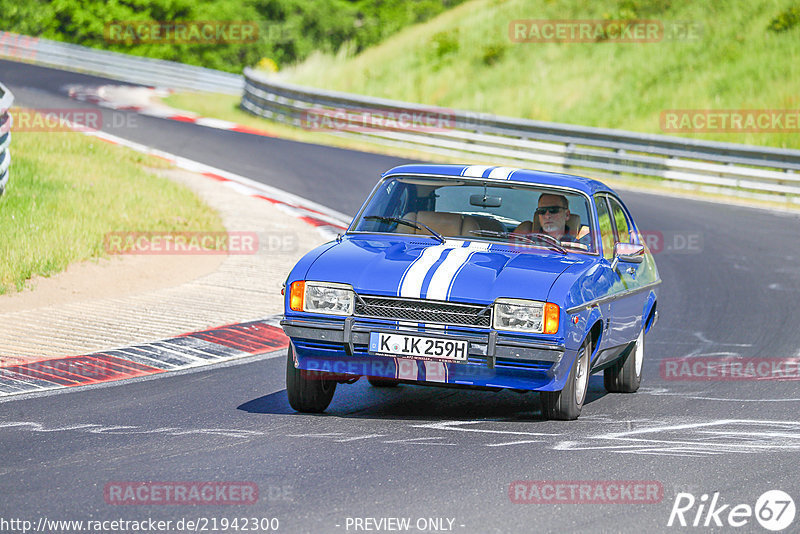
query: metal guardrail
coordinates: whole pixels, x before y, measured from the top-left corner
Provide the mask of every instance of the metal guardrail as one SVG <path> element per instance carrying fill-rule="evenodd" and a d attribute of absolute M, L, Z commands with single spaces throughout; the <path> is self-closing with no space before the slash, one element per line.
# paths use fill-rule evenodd
<path fill-rule="evenodd" d="M 548 170 L 586 172 L 596 176 L 619 177 L 623 175 L 649 176 L 706 188 L 732 190 L 744 196 L 772 198 L 779 195 L 800 203 L 800 151 L 716 142 L 503 117 L 297 86 L 271 79 L 251 69 L 245 69 L 244 76 L 172 62 L 134 56 L 0 31 L 0 56 L 72 70 L 94 73 L 134 83 L 181 89 L 243 94 L 241 107 L 257 115 L 304 128 L 311 114 L 328 111 L 437 115 L 446 118 L 448 127 L 415 129 L 358 126 L 339 130 L 342 135 L 366 137 L 375 142 L 472 160 L 477 157 L 499 162 L 521 163 Z M 0 171 L 6 172 L 9 158 L 7 151 L 10 134 L 0 129 L 0 147 L 6 161 L 0 163 Z"/>
<path fill-rule="evenodd" d="M 2 84 L 0 84 L 0 196 L 3 194 L 8 183 L 10 175 L 10 165 L 11 161 L 10 150 L 12 118 L 9 111 L 14 101 L 14 95 Z"/>
<path fill-rule="evenodd" d="M 133 83 L 178 89 L 216 92 L 241 95 L 244 84 L 243 76 L 230 73 L 174 62 L 135 56 L 121 53 L 101 50 L 40 38 L 0 31 L 0 57 L 4 57 L 76 71 L 96 74 Z"/>
<path fill-rule="evenodd" d="M 255 115 L 307 128 L 311 118 L 339 113 L 339 131 L 342 135 L 366 137 L 375 142 L 463 158 L 487 157 L 497 161 L 531 164 L 543 169 L 560 171 L 589 172 L 593 175 L 618 178 L 624 175 L 655 177 L 715 190 L 723 189 L 744 196 L 774 199 L 778 195 L 799 203 L 800 201 L 800 151 L 717 142 L 512 118 L 448 109 L 298 86 L 275 80 L 251 69 L 244 69 L 245 84 L 241 107 Z M 384 116 L 404 114 L 439 115 L 447 120 L 447 128 L 402 128 L 366 127 L 361 118 L 364 111 Z"/>

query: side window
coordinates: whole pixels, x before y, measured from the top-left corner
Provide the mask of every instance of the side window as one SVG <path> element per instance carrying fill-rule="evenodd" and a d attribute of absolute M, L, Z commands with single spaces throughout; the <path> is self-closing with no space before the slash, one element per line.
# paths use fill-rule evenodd
<path fill-rule="evenodd" d="M 618 242 L 628 243 L 632 243 L 632 238 L 629 225 L 624 211 L 618 201 L 614 197 L 609 197 L 615 226 L 617 230 Z"/>
<path fill-rule="evenodd" d="M 599 224 L 599 229 L 602 243 L 603 257 L 609 260 L 613 259 L 613 251 L 615 239 L 612 224 L 605 197 L 598 195 L 594 197 L 597 209 Z"/>

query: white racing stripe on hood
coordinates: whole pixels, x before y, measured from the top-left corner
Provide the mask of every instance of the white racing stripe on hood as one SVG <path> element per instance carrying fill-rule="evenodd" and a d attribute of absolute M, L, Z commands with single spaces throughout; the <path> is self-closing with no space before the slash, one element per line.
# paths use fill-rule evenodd
<path fill-rule="evenodd" d="M 427 292 L 426 299 L 437 300 L 447 300 L 451 285 L 457 274 L 469 260 L 470 257 L 476 252 L 488 250 L 490 243 L 470 243 L 468 247 L 463 247 L 453 250 L 436 270 L 432 278 Z"/>
<path fill-rule="evenodd" d="M 425 277 L 430 269 L 439 259 L 445 250 L 457 248 L 463 246 L 464 241 L 454 241 L 448 240 L 443 244 L 429 247 L 424 250 L 420 257 L 413 261 L 404 274 L 401 280 L 399 291 L 399 297 L 420 298 L 422 286 Z"/>

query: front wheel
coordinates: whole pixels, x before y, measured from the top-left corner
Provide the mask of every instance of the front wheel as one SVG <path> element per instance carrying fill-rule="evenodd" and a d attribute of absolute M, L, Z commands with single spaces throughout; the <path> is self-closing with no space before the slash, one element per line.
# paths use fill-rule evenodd
<path fill-rule="evenodd" d="M 617 362 L 612 366 L 604 370 L 604 384 L 607 391 L 613 393 L 619 392 L 624 393 L 632 393 L 638 390 L 641 382 L 641 378 L 645 347 L 645 334 L 643 329 L 639 335 L 634 346 L 623 360 Z"/>
<path fill-rule="evenodd" d="M 286 378 L 286 383 L 288 398 L 291 407 L 298 412 L 315 413 L 323 412 L 329 405 L 333 397 L 336 386 L 336 381 L 329 379 L 327 373 L 319 371 L 312 371 L 297 369 L 294 364 L 294 346 L 290 343 L 287 355 Z"/>
<path fill-rule="evenodd" d="M 564 420 L 573 420 L 579 417 L 587 393 L 589 378 L 589 369 L 591 354 L 591 339 L 587 337 L 577 356 L 564 387 L 561 391 L 545 392 L 540 393 L 543 414 L 547 419 Z"/>

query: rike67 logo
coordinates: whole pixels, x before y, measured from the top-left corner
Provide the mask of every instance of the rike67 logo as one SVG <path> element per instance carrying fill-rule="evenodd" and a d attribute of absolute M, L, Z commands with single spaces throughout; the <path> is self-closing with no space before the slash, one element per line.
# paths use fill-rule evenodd
<path fill-rule="evenodd" d="M 723 504 L 718 491 L 709 498 L 709 494 L 702 494 L 698 500 L 692 493 L 678 492 L 666 526 L 695 527 L 745 527 L 748 532 L 754 531 L 753 518 L 765 529 L 776 532 L 782 531 L 790 526 L 794 520 L 796 511 L 795 504 L 791 496 L 780 490 L 771 490 L 762 494 L 756 501 L 755 506 L 747 504 Z"/>

